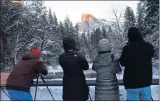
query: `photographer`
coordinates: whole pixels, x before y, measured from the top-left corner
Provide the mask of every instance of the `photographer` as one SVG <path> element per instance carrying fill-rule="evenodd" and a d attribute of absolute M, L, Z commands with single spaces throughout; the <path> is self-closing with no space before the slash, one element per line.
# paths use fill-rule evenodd
<path fill-rule="evenodd" d="M 22 57 L 18 62 L 13 68 L 7 80 L 6 87 L 6 88 L 11 100 L 24 100 L 26 101 L 33 100 L 30 92 L 30 88 L 32 85 L 33 80 L 38 73 L 40 73 L 44 75 L 47 75 L 48 73 L 47 69 L 44 64 L 43 59 L 42 59 L 40 50 L 36 49 L 35 49 L 28 52 L 24 55 Z"/>
<path fill-rule="evenodd" d="M 63 100 L 66 101 L 83 101 L 88 100 L 88 97 L 89 91 L 88 87 L 86 83 L 85 76 L 83 72 L 83 70 L 88 70 L 89 68 L 88 62 L 87 61 L 83 55 L 79 52 L 77 51 L 74 39 L 68 37 L 63 39 L 63 45 L 65 52 L 61 54 L 59 58 L 59 62 L 62 68 L 64 73 L 63 80 Z"/>
<path fill-rule="evenodd" d="M 127 92 L 127 100 L 132 101 L 139 101 L 137 100 L 146 101 L 150 101 L 152 100 L 151 93 L 152 75 L 152 58 L 154 54 L 154 50 L 152 44 L 149 43 L 145 41 L 144 40 L 138 28 L 133 27 L 129 29 L 128 34 L 128 43 L 127 45 L 123 47 L 123 50 L 121 56 L 119 60 L 121 65 L 125 67 L 123 79 L 124 85 Z"/>

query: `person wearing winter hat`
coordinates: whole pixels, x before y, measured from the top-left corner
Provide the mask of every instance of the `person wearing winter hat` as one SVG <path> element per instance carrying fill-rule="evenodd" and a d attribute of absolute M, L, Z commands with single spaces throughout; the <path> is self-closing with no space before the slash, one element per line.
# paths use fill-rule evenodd
<path fill-rule="evenodd" d="M 125 46 L 123 48 L 122 53 L 119 60 L 121 65 L 125 67 L 123 78 L 124 86 L 127 92 L 127 100 L 134 101 L 139 101 L 137 100 L 146 101 L 150 101 L 152 100 L 151 95 L 151 89 L 150 85 L 152 84 L 152 58 L 154 55 L 154 50 L 153 46 L 149 43 L 143 40 L 142 36 L 139 30 L 135 27 L 131 27 L 128 31 L 128 41 L 129 43 Z"/>
<path fill-rule="evenodd" d="M 32 50 L 23 55 L 21 59 L 19 60 L 17 64 L 15 64 L 7 80 L 6 87 L 8 94 L 11 100 L 18 101 L 22 100 L 24 101 L 28 101 L 33 100 L 30 92 L 30 88 L 32 85 L 33 80 L 38 73 L 40 73 L 44 75 L 47 75 L 48 72 L 47 69 L 44 64 L 43 59 L 42 59 L 40 50 L 36 49 L 35 49 L 33 50 Z"/>
<path fill-rule="evenodd" d="M 120 100 L 119 91 L 118 81 L 116 75 L 116 73 L 120 73 L 121 72 L 118 62 L 117 62 L 112 58 L 114 58 L 112 54 L 111 53 L 111 45 L 108 39 L 102 39 L 98 42 L 97 49 L 98 53 L 94 60 L 92 68 L 93 71 L 96 71 L 97 75 L 96 81 L 95 92 L 95 100 L 98 101 L 118 101 Z"/>
<path fill-rule="evenodd" d="M 84 76 L 83 70 L 88 70 L 89 68 L 89 66 L 87 60 L 85 58 L 80 52 L 76 51 L 75 40 L 69 37 L 65 37 L 63 40 L 63 45 L 65 52 L 60 55 L 59 58 L 59 62 L 62 68 L 64 73 L 63 80 L 63 97 L 62 97 L 64 101 L 83 101 L 88 100 L 88 96 L 89 92 L 88 86 L 85 79 L 85 74 Z"/>

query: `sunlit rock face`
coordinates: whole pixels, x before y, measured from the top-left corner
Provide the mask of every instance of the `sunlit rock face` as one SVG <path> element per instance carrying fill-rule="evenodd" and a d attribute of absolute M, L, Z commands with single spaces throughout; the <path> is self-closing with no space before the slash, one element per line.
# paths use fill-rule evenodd
<path fill-rule="evenodd" d="M 81 22 L 90 21 L 94 20 L 95 18 L 93 15 L 89 14 L 83 14 L 81 20 Z"/>
<path fill-rule="evenodd" d="M 100 30 L 103 26 L 106 27 L 107 30 L 108 28 L 109 23 L 105 20 L 103 19 L 99 19 L 95 17 L 95 15 L 84 13 L 86 14 L 82 14 L 80 22 L 77 22 L 78 26 L 79 26 L 79 30 L 80 32 L 84 32 L 89 31 L 89 32 L 93 30 L 93 29 L 100 28 Z"/>
<path fill-rule="evenodd" d="M 22 7 L 24 7 L 24 3 L 22 2 L 20 1 L 22 0 L 11 0 L 12 3 L 15 3 Z"/>

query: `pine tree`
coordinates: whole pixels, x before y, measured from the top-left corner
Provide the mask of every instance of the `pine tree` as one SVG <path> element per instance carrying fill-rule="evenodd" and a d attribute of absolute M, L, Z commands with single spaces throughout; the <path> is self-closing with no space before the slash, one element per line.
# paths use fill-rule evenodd
<path fill-rule="evenodd" d="M 90 53 L 91 57 L 91 60 L 92 62 L 97 54 L 97 43 L 98 45 L 97 39 L 96 30 L 94 28 L 93 30 L 90 34 L 91 36 L 90 40 L 91 38 L 90 44 L 91 42 L 91 49 Z"/>
<path fill-rule="evenodd" d="M 94 55 L 91 43 L 91 34 L 88 29 L 87 33 L 85 41 L 86 39 L 85 43 L 86 41 L 87 53 L 88 57 L 88 61 L 91 61 L 92 62 L 94 58 L 94 56 L 92 55 Z"/>
<path fill-rule="evenodd" d="M 58 26 L 58 21 L 55 13 L 54 11 L 53 16 L 54 25 Z"/>
<path fill-rule="evenodd" d="M 52 13 L 51 8 L 49 8 L 48 20 L 50 25 L 53 25 L 54 23 L 54 21 Z"/>
<path fill-rule="evenodd" d="M 61 21 L 60 21 L 58 29 L 58 31 L 61 37 L 61 41 L 65 36 L 65 29 Z"/>
<path fill-rule="evenodd" d="M 102 32 L 103 38 L 104 38 L 108 39 L 106 30 L 104 26 L 103 25 Z"/>
<path fill-rule="evenodd" d="M 3 57 L 3 62 L 1 62 L 1 64 L 3 63 L 3 67 L 4 69 L 6 64 L 8 66 L 13 65 L 14 65 L 16 56 L 17 56 L 17 51 L 18 51 L 20 46 L 18 46 L 19 40 L 19 35 L 21 32 L 21 28 L 22 24 L 23 16 L 22 16 L 24 8 L 19 5 L 20 4 L 14 3 L 13 3 L 7 0 L 7 1 L 2 0 L 1 11 L 0 15 L 1 23 L 0 21 L 1 35 L 1 49 L 2 47 L 1 52 L 2 50 L 1 54 Z"/>
<path fill-rule="evenodd" d="M 145 22 L 145 18 L 146 14 L 145 9 L 145 5 L 141 2 L 139 2 L 137 8 L 137 17 L 136 15 L 137 21 L 136 25 L 142 33 L 144 36 Z"/>
<path fill-rule="evenodd" d="M 145 19 L 146 32 L 145 30 L 146 34 L 148 33 L 149 34 L 154 32 L 158 30 L 159 21 L 158 23 L 159 17 L 159 4 L 158 0 L 151 0 L 153 1 L 146 0 L 146 11 L 147 13 Z"/>
<path fill-rule="evenodd" d="M 61 44 L 60 37 L 58 35 L 57 29 L 58 25 L 54 25 L 57 23 L 55 23 L 53 15 L 51 9 L 50 9 L 48 14 L 47 11 L 45 7 L 43 6 L 43 2 L 41 1 L 33 1 L 29 9 L 31 11 L 35 11 L 27 15 L 31 22 L 29 23 L 30 25 L 29 33 L 33 34 L 32 35 L 31 42 L 30 41 L 29 46 L 31 49 L 36 48 L 42 49 L 42 52 L 45 52 L 44 57 L 45 62 L 48 64 L 52 64 L 57 62 L 57 56 L 61 51 Z"/>
<path fill-rule="evenodd" d="M 159 56 L 159 52 L 158 54 L 159 50 L 159 21 L 158 23 L 159 19 L 159 1 L 157 0 L 145 0 L 144 4 L 146 9 L 145 10 L 146 14 L 145 21 L 145 26 L 144 24 L 145 28 L 144 29 L 145 39 L 151 43 L 152 43 L 155 49 L 155 58 L 157 58 L 158 60 Z"/>
<path fill-rule="evenodd" d="M 55 12 L 53 14 L 53 29 L 55 33 L 56 36 L 60 38 L 60 35 L 58 33 L 58 22 Z"/>
<path fill-rule="evenodd" d="M 67 15 L 64 21 L 65 35 L 65 36 L 69 37 L 73 37 L 71 38 L 75 39 L 74 29 L 73 25 L 68 16 Z"/>
<path fill-rule="evenodd" d="M 98 44 L 98 43 L 102 38 L 102 34 L 100 28 L 98 28 L 95 30 L 96 40 L 96 44 Z"/>
<path fill-rule="evenodd" d="M 113 32 L 111 26 L 109 26 L 109 28 L 107 32 L 108 34 L 108 40 L 111 42 L 113 42 L 113 35 L 114 37 Z"/>
<path fill-rule="evenodd" d="M 130 28 L 134 26 L 135 26 L 136 21 L 134 13 L 132 9 L 132 8 L 127 6 L 125 10 L 124 17 L 124 32 L 127 33 L 129 29 Z M 126 36 L 126 35 L 125 34 L 125 36 Z"/>
<path fill-rule="evenodd" d="M 95 29 L 93 29 L 93 31 L 91 33 L 91 42 L 92 48 L 96 47 L 97 42 L 96 39 Z"/>
<path fill-rule="evenodd" d="M 79 31 L 79 26 L 76 24 L 74 28 L 75 32 L 75 38 L 77 50 L 81 49 L 80 48 L 80 42 L 81 44 L 80 40 L 80 38 L 79 34 L 80 36 Z"/>
<path fill-rule="evenodd" d="M 56 39 L 60 40 L 61 38 L 61 34 L 59 34 L 59 27 L 57 18 L 55 13 L 54 11 L 53 15 L 51 9 L 49 9 L 49 14 L 48 18 L 50 27 L 50 32 L 54 35 Z"/>

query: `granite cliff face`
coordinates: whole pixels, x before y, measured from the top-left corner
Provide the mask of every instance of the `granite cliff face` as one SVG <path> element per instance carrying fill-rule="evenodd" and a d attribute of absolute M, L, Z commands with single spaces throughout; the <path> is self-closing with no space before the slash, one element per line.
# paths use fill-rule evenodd
<path fill-rule="evenodd" d="M 89 14 L 83 14 L 81 18 L 81 22 L 89 21 L 93 21 L 95 18 L 93 15 Z"/>
<path fill-rule="evenodd" d="M 81 18 L 81 22 L 77 23 L 79 27 L 80 32 L 88 31 L 92 31 L 93 29 L 100 28 L 100 30 L 103 26 L 107 28 L 105 29 L 108 29 L 110 24 L 110 22 L 108 22 L 104 19 L 99 19 L 95 17 L 91 14 L 83 14 Z"/>
<path fill-rule="evenodd" d="M 11 0 L 12 3 L 15 3 L 22 7 L 24 7 L 24 3 L 22 2 L 20 1 L 22 0 L 13 0 L 15 1 Z"/>

